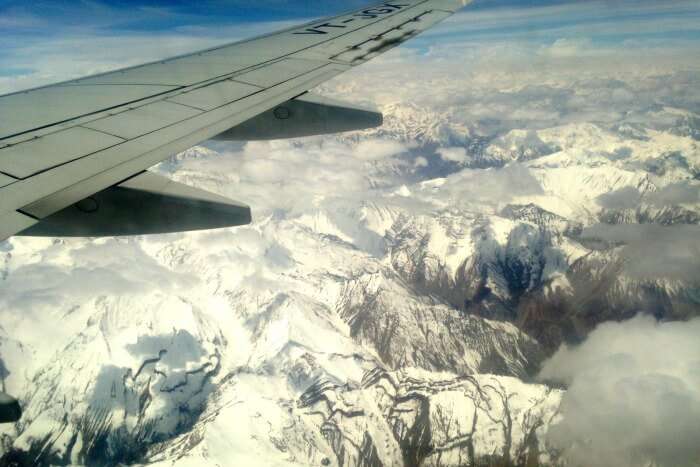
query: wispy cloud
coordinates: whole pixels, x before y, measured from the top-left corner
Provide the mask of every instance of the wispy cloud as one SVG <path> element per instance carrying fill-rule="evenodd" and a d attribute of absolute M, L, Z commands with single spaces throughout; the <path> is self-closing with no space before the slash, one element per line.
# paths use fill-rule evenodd
<path fill-rule="evenodd" d="M 10 91 L 94 72 L 166 57 L 261 34 L 311 18 L 365 5 L 365 1 L 341 2 L 325 2 L 322 6 L 292 1 L 267 1 L 253 7 L 247 2 L 209 0 L 195 6 L 183 2 L 167 3 L 155 1 L 143 1 L 120 3 L 84 0 L 73 4 L 42 2 L 23 3 L 11 1 L 0 6 L 0 36 L 4 43 L 0 55 L 0 68 L 19 71 L 0 78 L 0 92 Z M 434 38 L 450 36 L 450 43 L 461 45 L 457 63 L 489 62 L 489 66 L 506 68 L 519 61 L 539 67 L 552 67 L 551 60 L 577 60 L 587 57 L 612 64 L 619 58 L 618 50 L 623 47 L 638 60 L 660 68 L 667 67 L 669 62 L 685 59 L 688 68 L 700 66 L 700 7 L 696 2 L 677 0 L 668 2 L 630 1 L 613 2 L 597 0 L 590 2 L 534 2 L 527 5 L 510 1 L 476 3 L 408 45 L 420 50 L 445 41 Z M 534 41 L 539 48 L 523 44 Z"/>
<path fill-rule="evenodd" d="M 430 34 L 458 33 L 480 38 L 489 37 L 499 39 L 509 39 L 526 37 L 532 40 L 546 40 L 554 36 L 571 35 L 622 37 L 629 35 L 638 36 L 672 34 L 684 32 L 697 32 L 699 27 L 700 9 L 696 2 L 683 0 L 664 2 L 638 1 L 625 1 L 613 2 L 601 0 L 599 1 L 567 2 L 554 5 L 538 6 L 524 5 L 478 9 L 468 8 L 447 20 L 448 26 Z"/>
<path fill-rule="evenodd" d="M 625 261 L 625 270 L 630 277 L 643 280 L 668 279 L 679 281 L 697 282 L 700 277 L 700 225 L 680 225 L 666 226 L 649 224 L 645 225 L 628 224 L 618 225 L 611 225 L 599 224 L 586 229 L 583 233 L 584 238 L 595 239 L 623 245 L 622 255 Z"/>

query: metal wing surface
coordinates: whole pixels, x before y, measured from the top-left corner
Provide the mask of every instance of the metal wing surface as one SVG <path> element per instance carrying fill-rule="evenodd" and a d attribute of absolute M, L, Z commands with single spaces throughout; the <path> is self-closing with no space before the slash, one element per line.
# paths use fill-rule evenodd
<path fill-rule="evenodd" d="M 223 133 L 236 134 L 236 127 L 295 98 L 354 66 L 359 65 L 398 45 L 446 18 L 472 0 L 397 0 L 245 41 L 152 63 L 21 92 L 0 96 L 0 240 L 18 233 L 105 190 L 117 187 L 168 157 Z M 308 99 L 298 103 L 308 113 L 322 105 L 319 100 Z M 103 196 L 104 199 L 134 199 L 126 196 Z M 64 212 L 59 219 L 73 219 Z M 237 212 L 237 220 L 247 217 Z M 153 192 L 140 186 L 138 191 Z M 289 129 L 276 133 L 287 134 Z"/>

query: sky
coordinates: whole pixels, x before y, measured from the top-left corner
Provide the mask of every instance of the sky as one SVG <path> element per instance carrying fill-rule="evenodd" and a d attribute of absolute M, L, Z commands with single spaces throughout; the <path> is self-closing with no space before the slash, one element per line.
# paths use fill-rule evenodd
<path fill-rule="evenodd" d="M 374 3 L 361 0 L 329 0 L 324 2 L 296 0 L 271 0 L 254 2 L 238 0 L 204 0 L 199 2 L 173 1 L 107 1 L 103 0 L 57 1 L 44 0 L 24 2 L 14 0 L 0 2 L 0 30 L 3 36 L 32 37 L 38 32 L 42 33 L 41 41 L 68 32 L 90 31 L 100 34 L 127 32 L 169 33 L 176 30 L 185 31 L 203 27 L 213 29 L 256 23 L 291 21 L 332 15 Z M 698 39 L 700 30 L 700 7 L 693 0 L 670 0 L 662 2 L 646 0 L 558 0 L 475 0 L 454 23 L 470 18 L 469 30 L 497 37 L 526 33 L 533 38 L 542 37 L 568 27 L 592 33 L 611 40 L 627 37 L 670 36 Z M 629 28 L 619 27 L 623 23 L 642 27 Z"/>
<path fill-rule="evenodd" d="M 363 0 L 330 0 L 326 1 L 274 0 L 252 2 L 239 0 L 167 1 L 141 0 L 116 1 L 94 0 L 68 1 L 33 1 L 1 0 L 0 5 L 0 93 L 24 89 L 82 75 L 158 59 L 250 37 L 316 18 L 331 15 L 369 4 Z M 424 48 L 439 37 L 445 40 L 463 39 L 476 47 L 501 43 L 527 43 L 534 47 L 560 43 L 560 53 L 571 52 L 571 44 L 589 43 L 598 46 L 623 46 L 639 50 L 671 44 L 675 49 L 697 50 L 700 43 L 700 2 L 689 0 L 648 1 L 612 0 L 573 1 L 537 0 L 477 0 L 462 12 L 413 42 L 409 47 Z"/>

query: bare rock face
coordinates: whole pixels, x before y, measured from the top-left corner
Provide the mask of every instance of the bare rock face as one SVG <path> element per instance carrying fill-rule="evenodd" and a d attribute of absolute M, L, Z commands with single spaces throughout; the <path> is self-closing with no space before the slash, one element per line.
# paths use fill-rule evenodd
<path fill-rule="evenodd" d="M 697 294 L 700 286 L 695 278 L 690 277 L 686 280 L 648 279 L 631 276 L 625 272 L 625 257 L 618 250 L 593 252 L 575 262 L 564 277 L 567 287 L 558 287 L 553 283 L 547 283 L 523 297 L 518 308 L 519 327 L 535 338 L 549 351 L 555 351 L 562 342 L 579 342 L 597 325 L 606 321 L 620 321 L 629 319 L 641 312 L 649 314 L 663 320 L 685 320 L 700 315 L 700 300 Z"/>
<path fill-rule="evenodd" d="M 700 213 L 686 208 L 676 206 L 660 208 L 645 207 L 632 210 L 613 210 L 604 212 L 601 216 L 601 221 L 607 224 L 653 224 L 670 226 L 674 225 L 695 224 L 700 224 Z"/>
<path fill-rule="evenodd" d="M 543 231 L 555 236 L 565 236 L 575 238 L 581 234 L 583 227 L 581 223 L 574 220 L 569 220 L 564 217 L 548 211 L 532 203 L 524 205 L 509 204 L 503 208 L 500 214 L 503 217 L 514 220 L 527 222 L 535 225 Z"/>
<path fill-rule="evenodd" d="M 390 236 L 390 253 L 393 267 L 403 280 L 423 294 L 434 297 L 469 315 L 511 322 L 545 347 L 546 352 L 554 352 L 563 342 L 578 343 L 597 325 L 605 321 L 628 319 L 641 312 L 653 315 L 660 319 L 685 319 L 700 315 L 699 285 L 695 275 L 690 273 L 673 277 L 643 277 L 630 270 L 630 260 L 625 243 L 598 243 L 593 239 L 585 237 L 582 225 L 533 206 L 508 205 L 498 217 L 471 216 L 467 214 L 457 221 L 447 215 L 438 221 L 421 219 L 401 220 L 396 223 Z M 671 228 L 690 224 L 671 224 L 657 223 L 653 225 Z M 436 246 L 436 239 L 448 243 L 448 247 Z M 643 255 L 650 252 L 639 251 L 634 255 Z M 639 263 L 638 257 L 631 260 Z"/>
<path fill-rule="evenodd" d="M 542 386 L 527 386 L 512 378 L 482 375 L 458 377 L 428 373 L 416 370 L 393 372 L 375 369 L 365 373 L 360 387 L 348 388 L 317 383 L 301 396 L 299 408 L 311 411 L 323 421 L 323 431 L 331 443 L 338 465 L 367 465 L 446 466 L 479 465 L 490 462 L 506 465 L 543 465 L 554 460 L 543 439 L 543 434 L 554 420 L 561 393 Z"/>
<path fill-rule="evenodd" d="M 349 323 L 351 336 L 363 345 L 374 349 L 385 364 L 391 368 L 415 367 L 433 371 L 447 371 L 459 374 L 469 374 L 486 372 L 526 377 L 537 368 L 543 356 L 538 344 L 511 324 L 479 318 L 447 306 L 429 297 L 419 298 L 407 293 L 407 286 L 396 274 L 389 277 L 380 274 L 361 276 L 347 284 L 339 309 L 340 316 Z"/>
<path fill-rule="evenodd" d="M 396 222 L 390 237 L 392 265 L 407 282 L 425 294 L 437 296 L 456 308 L 471 314 L 502 320 L 515 320 L 518 303 L 523 294 L 536 289 L 549 278 L 566 271 L 578 247 L 570 237 L 580 233 L 581 226 L 534 206 L 508 206 L 502 211 L 501 216 L 489 217 L 465 213 L 463 217 L 448 213 L 437 220 L 412 219 Z"/>

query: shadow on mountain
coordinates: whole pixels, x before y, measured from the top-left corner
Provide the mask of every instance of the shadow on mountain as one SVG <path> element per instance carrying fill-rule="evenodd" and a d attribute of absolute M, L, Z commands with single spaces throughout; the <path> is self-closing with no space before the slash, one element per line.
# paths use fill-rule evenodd
<path fill-rule="evenodd" d="M 126 348 L 141 362 L 135 369 L 108 365 L 102 367 L 85 402 L 90 406 L 76 419 L 67 414 L 61 425 L 42 439 L 33 440 L 28 451 L 10 451 L 0 461 L 0 465 L 73 465 L 108 466 L 138 463 L 145 461 L 149 446 L 173 439 L 182 434 L 189 432 L 199 419 L 206 407 L 206 402 L 214 387 L 209 380 L 219 372 L 219 355 L 210 355 L 189 332 L 182 330 L 172 335 L 145 336 Z M 66 443 L 60 448 L 61 457 L 53 453 L 60 449 L 51 449 L 57 443 Z"/>

